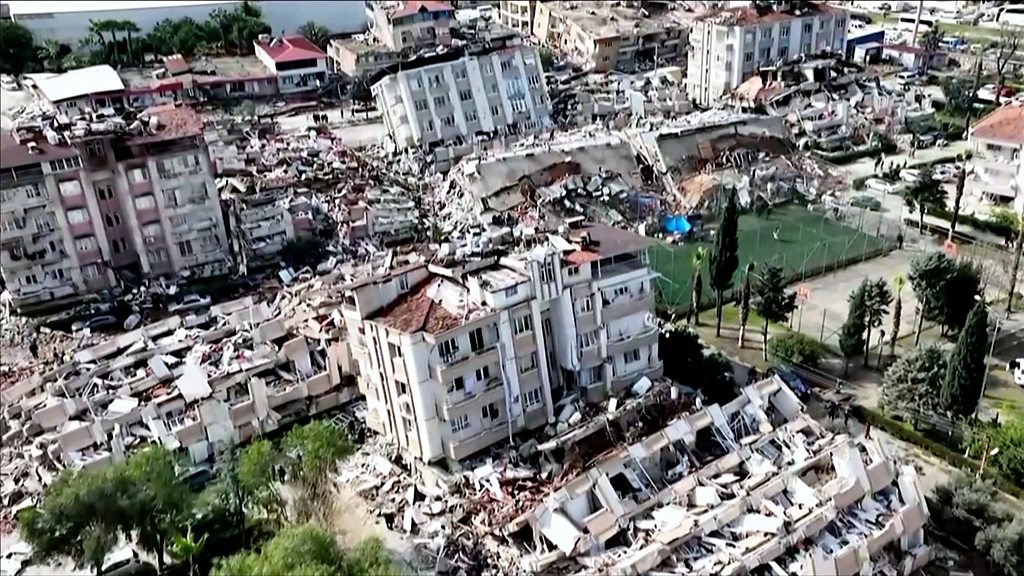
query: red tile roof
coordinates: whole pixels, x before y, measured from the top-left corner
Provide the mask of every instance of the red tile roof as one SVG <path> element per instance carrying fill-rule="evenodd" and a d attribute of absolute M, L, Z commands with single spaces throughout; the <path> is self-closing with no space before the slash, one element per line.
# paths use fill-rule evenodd
<path fill-rule="evenodd" d="M 79 155 L 78 150 L 74 147 L 62 145 L 52 145 L 42 138 L 34 139 L 39 153 L 31 153 L 26 142 L 18 143 L 9 131 L 3 130 L 0 134 L 0 168 L 6 169 L 32 165 L 65 158 L 71 158 Z"/>
<path fill-rule="evenodd" d="M 412 15 L 421 11 L 433 12 L 448 11 L 452 11 L 453 7 L 449 4 L 445 2 L 436 0 L 407 0 L 402 7 L 394 11 L 391 15 L 392 18 L 402 17 Z"/>
<path fill-rule="evenodd" d="M 1011 143 L 1024 144 L 1024 105 L 1018 104 L 1010 104 L 998 108 L 980 120 L 972 127 L 970 134 L 972 138 L 988 139 Z"/>
<path fill-rule="evenodd" d="M 430 298 L 428 291 L 432 283 L 446 281 L 434 277 L 426 280 L 412 287 L 409 292 L 381 311 L 373 320 L 389 328 L 406 333 L 413 333 L 422 331 L 434 335 L 441 334 L 460 326 L 465 322 L 464 318 L 450 312 Z"/>
<path fill-rule="evenodd" d="M 276 63 L 282 63 L 302 60 L 326 58 L 326 54 L 315 45 L 303 36 L 287 36 L 274 39 L 268 43 L 257 43 L 258 47 L 263 51 Z"/>
<path fill-rule="evenodd" d="M 155 134 L 149 134 L 131 139 L 130 143 L 137 144 L 163 141 L 202 135 L 204 127 L 203 119 L 195 110 L 186 105 L 164 104 L 149 108 L 145 111 L 158 118 L 158 127 Z"/>

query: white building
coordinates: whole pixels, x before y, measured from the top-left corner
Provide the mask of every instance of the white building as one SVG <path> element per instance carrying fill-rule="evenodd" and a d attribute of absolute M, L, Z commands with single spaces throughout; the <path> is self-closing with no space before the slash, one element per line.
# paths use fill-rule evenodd
<path fill-rule="evenodd" d="M 453 160 L 472 152 L 478 135 L 483 139 L 533 133 L 551 128 L 550 103 L 541 65 L 536 49 L 522 43 L 518 37 L 508 36 L 493 39 L 483 47 L 458 47 L 444 53 L 414 59 L 391 68 L 373 85 L 372 90 L 391 138 L 398 149 L 417 147 L 434 152 L 434 158 L 441 170 L 446 169 Z"/>
<path fill-rule="evenodd" d="M 714 11 L 696 19 L 689 33 L 690 48 L 687 75 L 687 93 L 692 102 L 702 106 L 714 106 L 744 81 L 757 73 L 760 67 L 773 65 L 799 56 L 825 52 L 844 53 L 848 23 L 847 13 L 836 6 L 820 3 L 777 2 L 773 9 L 758 9 L 751 5 Z"/>
<path fill-rule="evenodd" d="M 149 33 L 155 24 L 165 19 L 175 20 L 187 17 L 199 22 L 205 22 L 214 9 L 232 10 L 241 0 L 120 0 L 116 2 L 82 1 L 24 1 L 14 0 L 3 4 L 9 6 L 11 18 L 29 28 L 38 44 L 51 38 L 73 47 L 82 39 L 91 36 L 90 21 L 129 20 L 139 26 L 142 35 Z M 313 21 L 328 28 L 331 33 L 350 33 L 365 29 L 367 23 L 363 2 L 315 0 L 303 2 L 301 10 L 295 10 L 295 2 L 280 0 L 257 0 L 252 2 L 262 10 L 264 19 L 274 33 L 294 33 L 306 22 Z"/>
<path fill-rule="evenodd" d="M 1024 104 L 1010 104 L 997 109 L 976 123 L 969 131 L 969 140 L 973 154 L 971 162 L 972 168 L 967 183 L 967 191 L 987 201 L 999 204 L 1012 204 L 1016 213 L 1024 213 L 1024 160 Z"/>
<path fill-rule="evenodd" d="M 663 370 L 658 353 L 658 330 L 648 319 L 654 307 L 651 271 L 646 262 L 647 237 L 593 223 L 573 230 L 575 244 L 557 237 L 529 252 L 507 257 L 486 256 L 452 265 L 417 265 L 351 284 L 345 289 L 342 309 L 360 376 L 359 386 L 368 401 L 367 426 L 389 437 L 422 461 L 458 461 L 518 432 L 554 423 L 556 402 L 576 391 L 592 402 L 620 393 L 644 377 L 658 378 Z"/>
<path fill-rule="evenodd" d="M 285 94 L 318 89 L 326 83 L 327 73 L 327 54 L 303 36 L 286 36 L 278 38 L 272 38 L 264 36 L 254 43 L 256 57 L 277 77 L 278 91 Z"/>

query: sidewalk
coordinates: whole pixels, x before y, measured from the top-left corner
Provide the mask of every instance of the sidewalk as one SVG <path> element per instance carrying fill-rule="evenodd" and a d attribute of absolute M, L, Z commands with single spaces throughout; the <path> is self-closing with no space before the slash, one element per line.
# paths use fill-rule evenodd
<path fill-rule="evenodd" d="M 908 166 L 928 163 L 944 159 L 955 159 L 957 155 L 970 149 L 968 141 L 957 141 L 940 148 L 935 147 L 918 150 L 914 157 L 910 157 L 908 151 L 884 156 L 884 161 L 886 165 L 894 163 L 901 166 L 905 161 Z M 869 157 L 844 165 L 838 165 L 837 168 L 847 173 L 851 180 L 859 178 L 871 176 L 877 173 L 874 166 L 875 158 Z"/>

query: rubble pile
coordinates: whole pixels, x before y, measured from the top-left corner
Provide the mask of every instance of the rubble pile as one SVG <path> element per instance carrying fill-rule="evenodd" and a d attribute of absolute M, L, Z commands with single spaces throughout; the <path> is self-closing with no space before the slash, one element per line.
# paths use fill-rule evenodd
<path fill-rule="evenodd" d="M 621 129 L 656 120 L 670 120 L 689 113 L 694 109 L 687 99 L 682 84 L 684 73 L 679 67 L 667 67 L 645 73 L 632 75 L 618 72 L 549 74 L 548 85 L 551 96 L 553 120 L 560 129 L 569 130 L 598 122 L 610 129 Z"/>

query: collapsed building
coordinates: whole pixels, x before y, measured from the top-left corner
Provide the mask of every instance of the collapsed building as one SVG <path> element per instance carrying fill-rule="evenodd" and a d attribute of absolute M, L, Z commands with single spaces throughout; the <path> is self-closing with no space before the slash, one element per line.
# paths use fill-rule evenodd
<path fill-rule="evenodd" d="M 270 432 L 309 415 L 324 413 L 354 398 L 358 393 L 333 286 L 339 275 L 297 282 L 280 290 L 273 299 L 259 301 L 250 297 L 215 305 L 207 310 L 173 316 L 109 338 L 86 334 L 70 346 L 50 369 L 32 374 L 0 391 L 3 402 L 2 497 L 5 511 L 13 512 L 32 503 L 62 468 L 91 469 L 123 459 L 126 453 L 149 442 L 186 453 L 190 463 L 203 468 L 219 447 Z"/>
<path fill-rule="evenodd" d="M 605 73 L 584 73 L 552 74 L 549 86 L 552 104 L 552 114 L 555 124 L 562 129 L 570 129 L 600 122 L 607 126 L 620 129 L 636 125 L 646 119 L 672 119 L 691 112 L 693 108 L 682 89 L 683 70 L 678 67 L 668 67 L 633 76 L 613 72 Z"/>
<path fill-rule="evenodd" d="M 685 400 L 677 385 L 653 386 L 620 403 L 611 402 L 600 416 L 563 428 L 560 433 L 497 451 L 456 475 L 432 467 L 395 465 L 376 449 L 359 454 L 342 474 L 342 482 L 359 482 L 355 490 L 369 497 L 374 508 L 394 525 L 426 542 L 439 569 L 474 571 L 645 574 L 816 574 L 820 575 L 897 574 L 908 576 L 929 561 L 932 551 L 923 538 L 929 510 L 913 466 L 897 466 L 880 442 L 830 433 L 805 413 L 802 403 L 777 376 L 746 387 L 728 404 L 703 406 Z"/>

